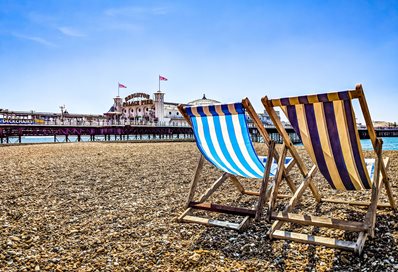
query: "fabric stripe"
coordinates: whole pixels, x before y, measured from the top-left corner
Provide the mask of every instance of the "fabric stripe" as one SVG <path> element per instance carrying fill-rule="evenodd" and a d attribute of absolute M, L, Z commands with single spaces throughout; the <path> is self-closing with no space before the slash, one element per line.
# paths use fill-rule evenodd
<path fill-rule="evenodd" d="M 300 104 L 295 106 L 294 106 L 296 110 L 297 120 L 298 120 L 297 125 L 298 123 L 297 131 L 299 131 L 301 138 L 302 141 L 304 146 L 307 151 L 313 162 L 316 162 L 316 160 L 314 152 L 312 143 L 310 137 L 309 131 L 307 125 L 306 117 L 304 107 L 304 105 Z"/>
<path fill-rule="evenodd" d="M 308 103 L 312 103 L 311 104 L 319 102 L 318 99 L 317 95 L 310 95 L 306 97 L 308 98 L 307 99 Z"/>
<path fill-rule="evenodd" d="M 291 124 L 295 129 L 295 127 L 297 128 L 299 127 L 298 122 L 295 106 L 287 106 L 287 109 L 285 113 L 288 117 Z M 296 132 L 301 139 L 301 134 L 299 129 L 296 129 Z"/>
<path fill-rule="evenodd" d="M 330 100 L 339 100 L 340 98 L 338 93 L 328 93 L 327 95 L 330 103 Z"/>
<path fill-rule="evenodd" d="M 281 99 L 272 99 L 274 100 L 269 100 L 269 101 L 273 107 L 280 106 L 282 106 L 282 104 L 280 100 Z"/>
<path fill-rule="evenodd" d="M 356 121 L 351 101 L 346 99 L 344 102 L 344 107 L 347 118 L 347 126 L 350 133 L 350 137 L 352 149 L 354 155 L 356 167 L 358 170 L 360 178 L 364 188 L 371 189 L 372 181 L 371 181 L 367 171 L 365 171 L 366 167 L 362 150 L 361 145 L 359 139 L 358 131 L 356 127 L 355 121 Z"/>
<path fill-rule="evenodd" d="M 290 104 L 289 98 L 282 98 L 284 99 L 280 99 L 282 107 L 283 106 L 291 105 Z"/>
<path fill-rule="evenodd" d="M 217 131 L 221 132 L 220 131 L 215 129 L 215 124 L 218 120 L 219 122 L 219 117 L 215 114 L 213 114 L 217 112 L 213 111 L 210 111 L 210 107 L 203 107 L 203 111 L 207 117 L 202 121 L 207 122 L 208 128 L 206 132 L 207 135 L 210 135 L 210 142 L 213 143 L 214 150 L 220 161 L 220 164 L 224 165 L 225 168 L 228 169 L 228 172 L 234 172 L 240 175 L 244 174 L 240 171 L 240 169 L 235 166 L 232 166 L 230 163 L 226 158 L 222 149 L 224 145 L 222 138 L 223 137 L 218 137 L 217 132 Z"/>
<path fill-rule="evenodd" d="M 347 127 L 347 120 L 342 101 L 333 101 L 333 107 L 336 114 L 336 121 L 338 132 L 338 134 L 341 145 L 342 150 L 344 150 L 343 154 L 344 158 L 351 181 L 356 189 L 363 189 L 363 185 L 360 181 L 360 179 L 357 168 L 354 161 L 354 155 L 351 144 L 350 139 L 350 132 Z"/>
<path fill-rule="evenodd" d="M 231 148 L 236 156 L 235 163 L 242 165 L 242 168 L 245 168 L 250 174 L 245 175 L 248 177 L 255 177 L 262 176 L 264 169 L 263 167 L 260 171 L 260 173 L 256 173 L 253 169 L 249 162 L 253 160 L 252 158 L 245 159 L 245 155 L 247 151 L 245 153 L 245 148 L 246 146 L 241 140 L 237 134 L 241 134 L 242 130 L 239 123 L 238 124 L 234 123 L 234 119 L 239 115 L 229 115 L 231 114 L 225 116 L 225 124 L 226 125 L 222 124 L 222 131 L 228 131 L 228 139 L 231 144 Z M 229 109 L 229 106 L 222 106 L 223 111 L 230 111 L 228 110 L 234 111 L 234 109 Z M 258 162 L 259 160 L 258 158 L 253 151 L 254 156 L 256 156 Z M 258 163 L 261 165 L 261 162 Z"/>
<path fill-rule="evenodd" d="M 214 134 L 212 140 L 219 143 L 219 146 L 225 161 L 227 165 L 234 169 L 234 172 L 241 176 L 250 175 L 240 163 L 236 163 L 237 159 L 232 157 L 232 155 L 228 149 L 228 145 L 227 141 L 229 137 L 228 135 L 224 135 L 222 129 L 215 129 L 217 128 L 221 128 L 223 123 L 225 125 L 225 119 L 224 114 L 221 110 L 221 105 L 213 105 L 208 107 L 209 113 L 213 116 L 213 125 L 210 130 L 211 134 Z"/>
<path fill-rule="evenodd" d="M 228 128 L 228 124 L 232 123 L 226 119 L 231 118 L 224 115 L 223 115 L 219 117 L 220 124 L 219 122 L 219 124 L 221 135 L 219 135 L 223 140 L 225 144 L 225 147 L 224 152 L 230 157 L 231 161 L 237 168 L 242 169 L 248 169 L 250 168 L 246 161 L 241 161 L 237 156 L 241 157 L 241 155 L 239 151 L 239 148 L 233 148 L 234 144 L 232 144 L 237 142 L 235 135 L 233 134 L 235 133 L 230 134 L 231 129 L 230 131 Z M 245 174 L 239 174 L 242 176 L 252 177 L 256 176 L 252 173 L 247 171 L 244 171 Z M 217 109 L 218 113 L 222 109 Z"/>
<path fill-rule="evenodd" d="M 334 108 L 334 102 L 325 102 L 324 105 L 324 109 L 329 136 L 332 149 L 333 153 L 340 176 L 346 190 L 354 190 L 355 188 L 352 182 L 345 163 L 343 152 L 339 136 L 339 131 L 336 124 L 341 124 L 345 121 L 341 119 L 342 113 L 336 116 Z"/>
<path fill-rule="evenodd" d="M 321 102 L 327 102 L 329 101 L 328 94 L 326 93 L 322 94 L 318 94 L 318 101 Z"/>
<path fill-rule="evenodd" d="M 330 142 L 330 136 L 328 133 L 323 106 L 323 103 L 316 103 L 313 104 L 317 125 L 321 146 L 323 152 L 323 156 L 325 160 L 326 166 L 329 172 L 331 178 L 336 189 L 343 190 L 345 189 L 344 185 L 341 180 L 339 173 L 333 153 Z"/>
<path fill-rule="evenodd" d="M 229 172 L 230 170 L 223 164 L 218 156 L 215 151 L 213 144 L 209 138 L 208 129 L 208 123 L 206 118 L 200 118 L 196 117 L 198 118 L 193 118 L 197 127 L 198 137 L 199 139 L 204 152 L 212 163 L 224 171 Z M 201 107 L 197 107 L 199 108 L 192 108 L 192 113 L 193 113 L 195 117 L 197 116 L 201 116 L 205 115 Z"/>
<path fill-rule="evenodd" d="M 264 168 L 259 160 L 257 156 L 256 157 L 256 161 L 249 153 L 248 147 L 252 148 L 251 147 L 249 143 L 248 145 L 249 136 L 250 137 L 247 131 L 245 133 L 244 129 L 248 130 L 247 129 L 247 127 L 242 127 L 240 121 L 244 121 L 245 116 L 241 115 L 232 115 L 233 128 L 234 128 L 237 141 L 237 145 L 236 145 L 241 152 L 243 156 L 241 159 L 249 164 L 251 168 L 256 173 L 261 177 L 263 176 Z M 248 138 L 245 139 L 244 136 Z M 242 119 L 243 116 L 243 120 Z"/>
<path fill-rule="evenodd" d="M 289 100 L 290 104 L 288 105 L 294 105 L 299 103 L 298 97 L 293 97 L 289 98 Z"/>
<path fill-rule="evenodd" d="M 318 167 L 320 171 L 329 182 L 331 186 L 335 189 L 336 187 L 332 180 L 331 176 L 324 157 L 317 126 L 316 118 L 315 117 L 314 108 L 313 104 L 308 104 L 304 105 L 307 123 L 310 137 L 311 138 L 312 146 Z"/>
<path fill-rule="evenodd" d="M 234 173 L 232 174 L 238 175 L 252 177 L 254 176 L 253 171 L 250 171 L 250 168 L 245 167 L 241 167 L 237 169 L 234 169 L 232 170 L 226 167 L 225 168 L 229 170 L 225 172 L 227 172 Z M 233 116 L 230 114 L 236 112 L 234 108 L 233 109 L 232 107 L 230 112 L 229 110 L 225 116 L 226 118 L 224 122 L 230 117 Z M 215 137 L 211 138 L 213 139 L 209 139 L 210 145 L 217 143 L 217 138 Z M 210 135 L 214 133 L 214 126 L 212 128 L 211 126 L 207 132 L 207 135 Z M 207 121 L 208 118 L 202 118 L 204 122 Z M 235 135 L 230 135 L 228 136 L 232 137 Z M 215 150 L 216 149 L 212 150 L 210 150 L 214 152 Z M 225 166 L 225 162 L 223 162 L 224 164 Z"/>

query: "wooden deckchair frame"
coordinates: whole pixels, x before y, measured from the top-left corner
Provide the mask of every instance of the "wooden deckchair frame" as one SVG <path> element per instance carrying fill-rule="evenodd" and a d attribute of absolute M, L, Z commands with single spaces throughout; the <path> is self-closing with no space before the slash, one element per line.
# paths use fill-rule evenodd
<path fill-rule="evenodd" d="M 271 192 L 269 189 L 267 191 L 270 172 L 273 159 L 267 159 L 259 192 L 251 191 L 245 189 L 236 176 L 225 172 L 201 195 L 197 201 L 193 200 L 204 162 L 204 156 L 200 155 L 195 173 L 192 179 L 190 189 L 185 206 L 186 210 L 178 217 L 178 222 L 189 222 L 228 228 L 241 231 L 247 227 L 253 217 L 257 222 L 261 218 L 263 207 Z M 267 158 L 274 158 L 278 163 L 278 169 L 283 169 L 277 173 L 280 179 L 285 178 L 290 189 L 294 194 L 296 187 L 288 175 L 288 171 L 295 165 L 294 158 L 285 169 L 284 165 L 286 154 L 280 156 L 275 147 L 275 142 L 271 140 L 268 134 L 251 104 L 248 98 L 244 98 L 242 101 L 243 106 L 264 139 L 264 141 L 268 148 L 268 154 Z M 228 179 L 232 182 L 241 194 L 258 196 L 258 200 L 255 209 L 241 208 L 216 204 L 205 201 Z M 193 216 L 192 213 L 195 209 L 241 216 L 245 218 L 239 223 L 234 223 L 227 221 L 216 220 Z M 192 126 L 191 121 L 183 105 L 179 105 L 178 109 L 190 126 Z M 274 197 L 287 198 L 292 196 L 279 194 Z"/>
<path fill-rule="evenodd" d="M 363 222 L 341 220 L 315 216 L 295 214 L 291 212 L 302 196 L 304 192 L 310 184 L 309 182 L 317 169 L 316 165 L 313 166 L 304 182 L 299 186 L 294 195 L 282 212 L 277 213 L 273 213 L 273 205 L 268 211 L 268 217 L 277 220 L 273 223 L 269 233 L 270 238 L 276 238 L 337 248 L 354 251 L 361 255 L 368 234 L 373 238 L 375 229 L 377 207 L 390 207 L 396 211 L 397 208 L 392 194 L 391 187 L 387 174 L 387 170 L 389 163 L 389 158 L 383 160 L 382 155 L 382 139 L 377 137 L 372 122 L 363 89 L 361 84 L 357 84 L 355 90 L 348 91 L 350 101 L 358 98 L 366 124 L 376 157 L 375 164 L 374 180 L 371 190 L 371 198 L 370 202 L 355 202 L 336 199 L 324 199 L 320 198 L 320 202 L 327 202 L 348 204 L 352 205 L 369 206 Z M 359 234 L 356 242 L 335 239 L 279 230 L 285 222 L 322 227 L 341 229 L 346 231 L 359 232 Z M 274 106 L 266 96 L 262 98 L 262 102 L 265 107 L 278 131 L 282 137 L 285 144 L 300 168 L 304 165 L 291 141 L 279 118 L 277 118 Z M 382 184 L 384 184 L 389 200 L 389 204 L 379 204 L 378 201 Z M 328 97 L 328 101 L 341 100 L 336 93 L 329 93 Z M 290 105 L 301 104 L 298 99 L 292 99 Z M 308 96 L 308 101 L 317 101 L 316 95 L 312 96 Z M 272 193 L 270 201 L 276 201 Z M 276 191 L 279 185 L 274 185 Z"/>

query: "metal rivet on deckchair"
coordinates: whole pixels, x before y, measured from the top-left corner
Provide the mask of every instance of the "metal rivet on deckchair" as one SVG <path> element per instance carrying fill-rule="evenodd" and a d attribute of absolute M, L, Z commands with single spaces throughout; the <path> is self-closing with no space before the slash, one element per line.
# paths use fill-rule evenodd
<path fill-rule="evenodd" d="M 381 183 L 385 184 L 391 207 L 395 208 L 390 186 L 386 173 L 389 160 L 381 158 L 382 140 L 377 138 L 372 123 L 363 90 L 361 85 L 357 85 L 356 89 L 347 91 L 269 100 L 266 96 L 262 99 L 263 103 L 274 122 L 277 129 L 287 143 L 286 132 L 279 120 L 275 118 L 274 107 L 279 107 L 287 117 L 295 131 L 301 139 L 306 150 L 315 165 L 311 173 L 313 173 L 318 169 L 333 189 L 342 190 L 357 190 L 372 189 L 372 195 L 371 202 L 367 203 L 333 199 L 321 199 L 321 202 L 327 202 L 368 205 L 369 209 L 364 222 L 347 221 L 310 216 L 305 216 L 289 213 L 298 201 L 307 186 L 304 182 L 290 202 L 283 213 L 273 215 L 272 218 L 277 219 L 270 232 L 271 237 L 276 238 L 288 239 L 308 243 L 319 244 L 351 250 L 361 253 L 367 234 L 374 235 L 375 215 Z M 357 242 L 352 242 L 280 231 L 281 221 L 293 222 L 301 224 L 343 229 L 349 231 L 359 231 L 359 236 Z M 352 99 L 359 99 L 360 104 L 377 158 L 368 160 L 364 158 L 356 123 L 356 119 L 352 103 Z M 303 165 L 294 147 L 288 143 L 293 155 L 299 165 Z"/>

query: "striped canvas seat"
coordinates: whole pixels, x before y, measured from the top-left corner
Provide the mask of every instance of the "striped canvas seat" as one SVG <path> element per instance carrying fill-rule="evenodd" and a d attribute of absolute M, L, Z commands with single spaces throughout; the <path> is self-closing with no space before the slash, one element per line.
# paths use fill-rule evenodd
<path fill-rule="evenodd" d="M 387 172 L 390 161 L 388 157 L 383 158 L 382 148 L 383 140 L 376 135 L 363 89 L 361 84 L 357 84 L 355 90 L 285 98 L 279 99 L 269 99 L 265 95 L 261 101 L 304 177 L 294 194 L 281 212 L 272 212 L 271 218 L 275 220 L 271 227 L 269 234 L 271 240 L 275 238 L 348 250 L 361 254 L 368 236 L 375 237 L 376 213 L 378 207 L 390 207 L 396 210 L 396 206 Z M 299 202 L 305 197 L 304 191 L 310 189 L 318 203 L 327 203 L 346 204 L 360 206 L 369 206 L 363 220 L 358 221 L 344 220 L 330 217 L 330 212 L 327 217 L 293 212 Z M 337 239 L 329 236 L 320 236 L 308 233 L 308 228 L 305 233 L 281 229 L 285 223 L 291 223 L 303 226 L 313 226 L 315 231 L 319 228 L 338 229 L 348 232 L 358 233 L 356 240 Z M 365 194 L 361 193 L 361 202 L 350 199 L 357 194 L 350 194 L 349 200 L 343 192 L 339 198 L 334 192 L 326 191 L 327 196 L 323 197 L 313 182 L 313 179 L 318 169 L 331 187 L 340 190 L 358 190 L 365 189 L 369 190 L 370 201 L 362 201 Z M 367 129 L 368 134 L 373 147 L 375 158 L 364 159 L 352 103 L 354 99 L 358 101 Z M 286 131 L 275 110 L 277 107 L 282 109 L 295 131 L 299 135 L 308 154 L 314 164 L 309 171 Z M 389 203 L 383 203 L 379 198 L 383 184 Z M 277 182 L 274 188 L 278 188 Z M 359 215 L 355 210 L 355 215 Z"/>
<path fill-rule="evenodd" d="M 252 144 L 247 125 L 244 106 L 240 103 L 222 104 L 206 106 L 201 106 L 185 107 L 186 111 L 191 121 L 196 142 L 199 149 L 206 159 L 218 168 L 230 174 L 248 178 L 262 178 L 264 174 L 264 170 L 266 157 L 259 157 L 256 152 Z M 270 176 L 275 176 L 277 171 L 277 163 L 273 160 Z M 285 166 L 292 162 L 292 158 L 286 158 Z"/>
<path fill-rule="evenodd" d="M 349 91 L 342 92 L 323 94 L 268 100 L 274 108 L 277 106 L 281 108 L 289 120 L 295 131 L 301 139 L 305 148 L 309 154 L 312 160 L 317 166 L 332 188 L 342 190 L 350 190 L 371 189 L 373 180 L 374 165 L 375 159 L 364 159 L 355 120 L 356 120 Z"/>

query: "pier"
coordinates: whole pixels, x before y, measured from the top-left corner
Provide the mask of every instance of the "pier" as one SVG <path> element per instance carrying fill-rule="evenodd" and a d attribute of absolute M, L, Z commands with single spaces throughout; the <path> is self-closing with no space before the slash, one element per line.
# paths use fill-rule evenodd
<path fill-rule="evenodd" d="M 171 126 L 149 125 L 57 125 L 35 124 L 0 124 L 0 143 L 22 143 L 22 137 L 29 136 L 33 136 L 37 137 L 44 136 L 52 136 L 55 142 L 63 141 L 68 142 L 74 141 L 78 142 L 83 141 L 83 136 L 85 141 L 102 141 L 157 140 L 193 140 L 194 137 L 191 128 L 187 126 Z M 376 133 L 378 137 L 398 137 L 398 128 L 386 128 L 382 129 L 376 129 Z M 279 143 L 283 141 L 274 126 L 266 126 L 267 131 L 272 139 Z M 263 140 L 257 128 L 249 125 L 249 130 L 254 142 L 262 142 Z M 300 143 L 300 139 L 291 127 L 285 127 L 293 143 Z M 368 131 L 363 128 L 358 130 L 361 139 L 369 139 Z"/>

